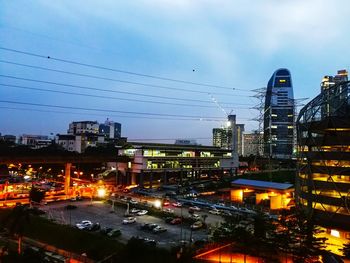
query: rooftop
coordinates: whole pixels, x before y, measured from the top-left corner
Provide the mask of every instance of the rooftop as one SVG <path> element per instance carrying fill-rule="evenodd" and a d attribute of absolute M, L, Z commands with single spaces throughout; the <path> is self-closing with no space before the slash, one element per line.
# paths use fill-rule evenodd
<path fill-rule="evenodd" d="M 289 189 L 294 187 L 293 184 L 287 183 L 280 183 L 265 181 L 254 180 L 244 179 L 238 179 L 234 181 L 232 181 L 231 185 L 233 186 L 248 187 L 256 189 L 265 190 L 281 190 L 279 191 L 289 190 Z"/>

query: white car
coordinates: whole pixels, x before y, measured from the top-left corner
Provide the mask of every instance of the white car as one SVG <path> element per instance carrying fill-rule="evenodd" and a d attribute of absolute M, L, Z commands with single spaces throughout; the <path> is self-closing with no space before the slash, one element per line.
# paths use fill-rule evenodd
<path fill-rule="evenodd" d="M 191 225 L 191 229 L 192 229 L 194 230 L 199 229 L 203 227 L 203 223 L 201 221 L 197 221 Z"/>
<path fill-rule="evenodd" d="M 159 233 L 167 231 L 167 229 L 161 226 L 159 226 L 155 227 L 152 231 L 154 233 Z"/>
<path fill-rule="evenodd" d="M 193 207 L 189 207 L 189 210 L 196 211 L 200 211 L 201 209 L 200 208 L 196 206 L 191 206 Z"/>
<path fill-rule="evenodd" d="M 234 210 L 238 210 L 238 208 L 236 206 L 232 205 L 229 207 Z"/>
<path fill-rule="evenodd" d="M 210 212 L 208 213 L 216 215 L 220 215 L 220 211 L 217 209 L 213 209 L 208 211 Z"/>
<path fill-rule="evenodd" d="M 189 217 L 196 220 L 200 220 L 201 218 L 201 216 L 197 214 L 193 214 Z"/>
<path fill-rule="evenodd" d="M 174 207 L 182 207 L 182 203 L 178 202 L 176 202 L 172 204 Z"/>
<path fill-rule="evenodd" d="M 142 210 L 138 212 L 137 213 L 138 216 L 146 215 L 148 212 L 147 210 Z"/>
<path fill-rule="evenodd" d="M 140 212 L 140 210 L 135 208 L 133 208 L 129 211 L 132 213 L 136 213 Z"/>
<path fill-rule="evenodd" d="M 131 204 L 137 204 L 139 203 L 135 200 L 132 199 L 128 202 Z"/>
<path fill-rule="evenodd" d="M 92 226 L 92 222 L 88 220 L 85 220 L 81 221 L 82 222 L 76 224 L 76 227 L 81 230 L 88 228 Z"/>
<path fill-rule="evenodd" d="M 134 217 L 129 217 L 125 219 L 121 222 L 124 224 L 131 224 L 136 222 L 136 218 Z"/>
<path fill-rule="evenodd" d="M 174 213 L 174 210 L 169 208 L 164 208 L 163 211 L 169 213 Z"/>

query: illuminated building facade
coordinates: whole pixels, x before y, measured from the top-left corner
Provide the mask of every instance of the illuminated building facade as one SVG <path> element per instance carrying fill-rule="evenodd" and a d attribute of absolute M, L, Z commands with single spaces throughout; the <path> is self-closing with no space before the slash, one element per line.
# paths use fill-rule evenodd
<path fill-rule="evenodd" d="M 125 173 L 124 179 L 128 181 L 119 181 L 120 184 L 132 184 L 147 185 L 151 187 L 157 184 L 181 184 L 182 182 L 203 179 L 216 178 L 233 175 L 234 171 L 234 167 L 232 163 L 231 151 L 222 149 L 215 147 L 195 145 L 184 145 L 129 142 L 132 146 L 128 149 L 119 149 L 118 155 L 124 155 L 129 156 L 132 160 L 126 167 L 122 167 L 123 164 L 118 164 L 118 169 Z"/>
<path fill-rule="evenodd" d="M 262 145 L 264 145 L 261 143 L 263 138 L 262 134 L 260 134 L 256 132 L 257 133 L 247 133 L 243 134 L 243 156 L 248 156 L 253 155 L 262 156 L 263 154 L 263 149 Z"/>
<path fill-rule="evenodd" d="M 290 206 L 294 205 L 293 199 L 294 189 L 292 184 L 286 183 L 280 183 L 264 181 L 244 179 L 243 178 L 232 181 L 231 186 L 230 195 L 231 201 L 239 203 L 243 203 L 247 200 L 253 200 L 256 205 L 268 205 L 271 210 L 286 209 L 290 208 Z"/>
<path fill-rule="evenodd" d="M 296 193 L 298 198 L 298 202 L 315 220 L 317 224 L 326 227 L 328 233 L 332 236 L 338 238 L 350 238 L 350 120 L 350 85 L 347 79 L 347 71 L 340 71 L 336 77 L 325 77 L 321 85 L 321 93 L 302 108 L 297 120 L 298 150 L 298 173 L 296 183 Z"/>
<path fill-rule="evenodd" d="M 289 70 L 285 69 L 277 69 L 270 79 L 267 86 L 265 101 L 264 120 L 264 154 L 273 158 L 279 158 L 286 159 L 291 157 L 293 153 L 294 137 L 294 104 L 292 80 Z"/>
<path fill-rule="evenodd" d="M 218 147 L 224 149 L 232 149 L 232 130 L 231 126 L 226 128 L 214 128 L 213 131 L 213 145 L 214 147 Z M 236 138 L 235 136 L 236 144 L 236 148 L 238 155 L 243 155 L 243 140 L 244 124 L 236 124 Z"/>

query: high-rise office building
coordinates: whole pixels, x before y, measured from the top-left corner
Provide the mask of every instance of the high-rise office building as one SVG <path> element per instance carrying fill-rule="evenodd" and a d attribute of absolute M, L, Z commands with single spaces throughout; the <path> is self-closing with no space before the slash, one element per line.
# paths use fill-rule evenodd
<path fill-rule="evenodd" d="M 264 154 L 273 158 L 280 158 L 284 159 L 292 157 L 294 145 L 294 104 L 293 89 L 291 75 L 288 69 L 277 69 L 270 79 L 267 86 L 265 101 L 264 122 Z"/>

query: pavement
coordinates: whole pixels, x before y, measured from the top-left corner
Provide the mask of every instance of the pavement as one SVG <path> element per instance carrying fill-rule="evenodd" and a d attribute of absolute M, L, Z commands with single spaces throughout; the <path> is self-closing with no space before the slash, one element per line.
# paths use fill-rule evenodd
<path fill-rule="evenodd" d="M 100 223 L 101 228 L 108 227 L 120 229 L 123 234 L 117 239 L 125 243 L 132 237 L 147 237 L 156 240 L 159 246 L 164 247 L 169 247 L 177 244 L 181 240 L 189 240 L 191 237 L 195 240 L 206 239 L 208 234 L 206 229 L 201 229 L 192 231 L 188 225 L 183 224 L 182 229 L 181 230 L 181 225 L 174 225 L 166 224 L 163 219 L 151 215 L 136 216 L 136 223 L 126 225 L 122 224 L 122 220 L 125 219 L 126 205 L 125 208 L 116 205 L 113 213 L 111 210 L 111 205 L 100 201 L 85 201 L 72 202 L 68 201 L 51 203 L 40 208 L 46 212 L 46 216 L 50 219 L 54 219 L 58 222 L 64 224 L 69 224 L 73 226 L 83 220 L 88 220 Z M 146 223 L 154 223 L 164 227 L 168 230 L 162 233 L 154 233 L 140 229 L 140 226 Z M 222 220 L 220 216 L 212 215 L 209 214 L 206 220 L 207 223 L 218 224 L 218 222 Z M 77 206 L 77 209 L 69 210 L 64 208 L 68 204 Z M 175 211 L 175 214 L 180 215 L 181 213 L 181 208 L 169 207 Z M 183 216 L 189 216 L 188 212 L 186 208 L 182 208 L 182 212 Z M 201 212 L 195 212 L 201 215 L 207 213 Z"/>

